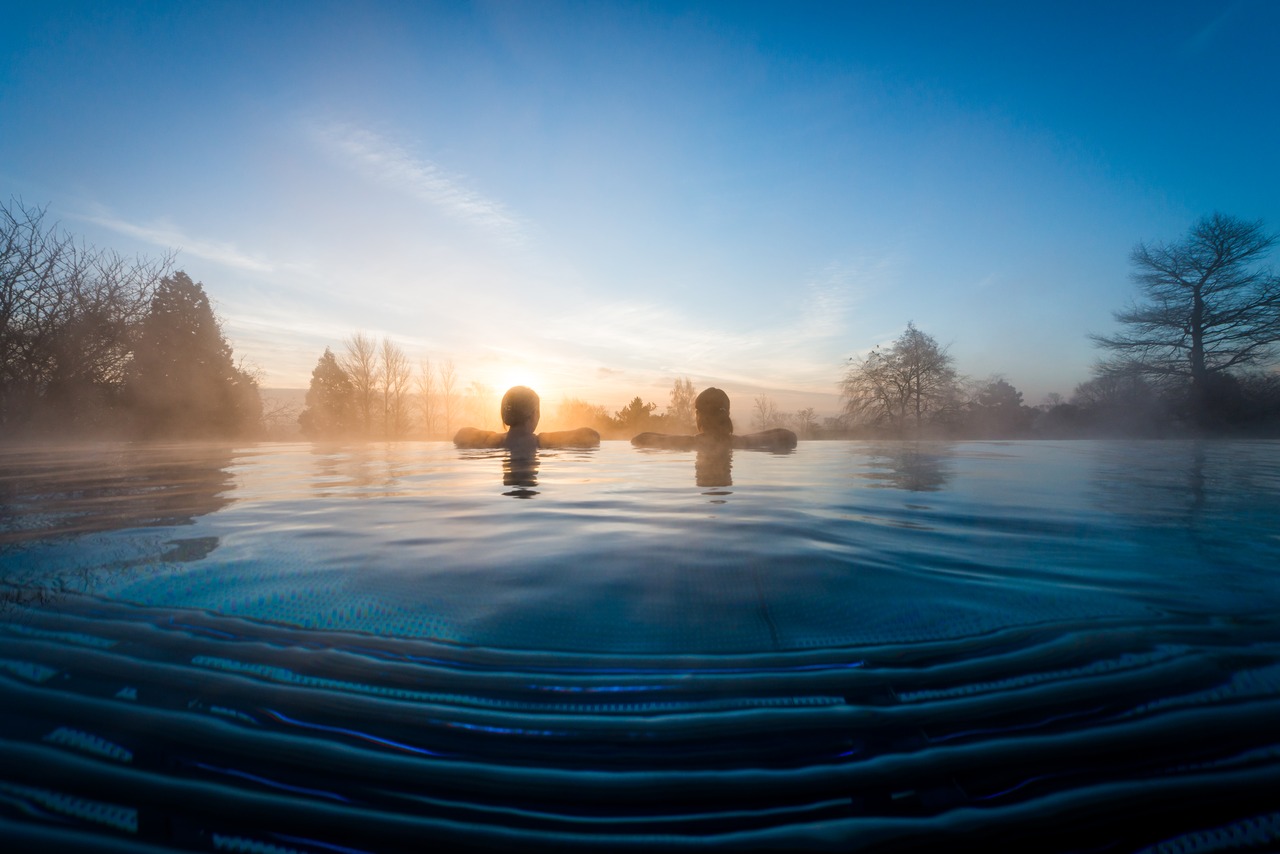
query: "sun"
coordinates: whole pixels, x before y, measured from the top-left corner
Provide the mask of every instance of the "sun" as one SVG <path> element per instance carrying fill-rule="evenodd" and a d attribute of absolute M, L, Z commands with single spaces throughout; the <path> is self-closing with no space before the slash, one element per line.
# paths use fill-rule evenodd
<path fill-rule="evenodd" d="M 543 380 L 536 372 L 522 368 L 513 368 L 500 373 L 496 390 L 500 396 L 513 386 L 526 386 L 538 393 L 540 397 L 545 397 Z"/>

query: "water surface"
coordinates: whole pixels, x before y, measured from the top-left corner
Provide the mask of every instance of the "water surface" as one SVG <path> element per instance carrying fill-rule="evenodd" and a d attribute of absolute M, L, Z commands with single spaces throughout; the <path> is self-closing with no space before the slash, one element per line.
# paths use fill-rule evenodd
<path fill-rule="evenodd" d="M 150 843 L 197 850 L 417 850 L 424 839 L 478 848 L 721 847 L 793 850 L 906 849 L 943 840 L 1015 841 L 1042 850 L 1129 850 L 1280 839 L 1280 666 L 1275 619 L 1280 598 L 1280 442 L 803 443 L 795 453 L 737 452 L 723 460 L 607 442 L 599 450 L 544 452 L 535 461 L 429 443 L 357 446 L 112 446 L 7 452 L 0 460 L 0 578 L 6 604 L 1 632 L 0 831 L 43 841 Z"/>

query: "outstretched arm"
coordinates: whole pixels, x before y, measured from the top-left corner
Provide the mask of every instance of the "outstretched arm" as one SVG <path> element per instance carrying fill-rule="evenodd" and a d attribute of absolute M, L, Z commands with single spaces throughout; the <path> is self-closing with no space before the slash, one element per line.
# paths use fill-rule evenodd
<path fill-rule="evenodd" d="M 664 434 L 653 432 L 645 432 L 633 437 L 631 441 L 632 445 L 636 447 L 658 448 L 680 450 L 690 450 L 694 448 L 696 443 L 694 436 Z"/>
<path fill-rule="evenodd" d="M 543 448 L 594 448 L 599 446 L 600 440 L 598 432 L 593 429 L 584 427 L 565 431 L 551 431 L 538 434 L 538 447 Z"/>
<path fill-rule="evenodd" d="M 499 448 L 504 446 L 506 434 L 493 432 L 470 427 L 464 427 L 459 430 L 453 440 L 456 447 L 463 448 Z"/>
<path fill-rule="evenodd" d="M 737 448 L 782 450 L 793 449 L 797 446 L 797 438 L 795 432 L 782 428 L 775 428 L 768 430 L 734 437 L 733 446 Z"/>

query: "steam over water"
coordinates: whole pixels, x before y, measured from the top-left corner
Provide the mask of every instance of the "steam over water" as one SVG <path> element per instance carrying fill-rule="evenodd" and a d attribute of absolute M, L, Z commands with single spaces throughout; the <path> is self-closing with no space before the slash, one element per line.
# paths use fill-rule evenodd
<path fill-rule="evenodd" d="M 1219 850 L 1280 843 L 1280 442 L 804 443 L 791 455 L 739 451 L 723 461 L 608 442 L 597 451 L 544 452 L 533 462 L 433 443 L 360 446 L 119 446 L 5 454 L 0 462 L 0 836 L 53 847 L 148 843 L 198 850 L 411 851 L 433 842 L 476 848 L 884 850 L 1013 842 L 1024 850 Z"/>

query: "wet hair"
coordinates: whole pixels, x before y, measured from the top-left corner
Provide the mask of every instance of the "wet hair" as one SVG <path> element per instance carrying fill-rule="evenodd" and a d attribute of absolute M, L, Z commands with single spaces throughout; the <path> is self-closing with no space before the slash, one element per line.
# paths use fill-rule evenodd
<path fill-rule="evenodd" d="M 526 386 L 515 386 L 508 390 L 501 401 L 501 415 L 504 425 L 510 427 L 522 425 L 531 421 L 531 427 L 536 427 L 540 414 L 540 399 L 536 392 Z"/>
<path fill-rule="evenodd" d="M 729 415 L 730 403 L 728 395 L 720 389 L 711 387 L 699 394 L 695 401 L 695 410 L 697 427 L 700 432 L 720 436 L 727 436 L 733 433 L 733 425 Z"/>

